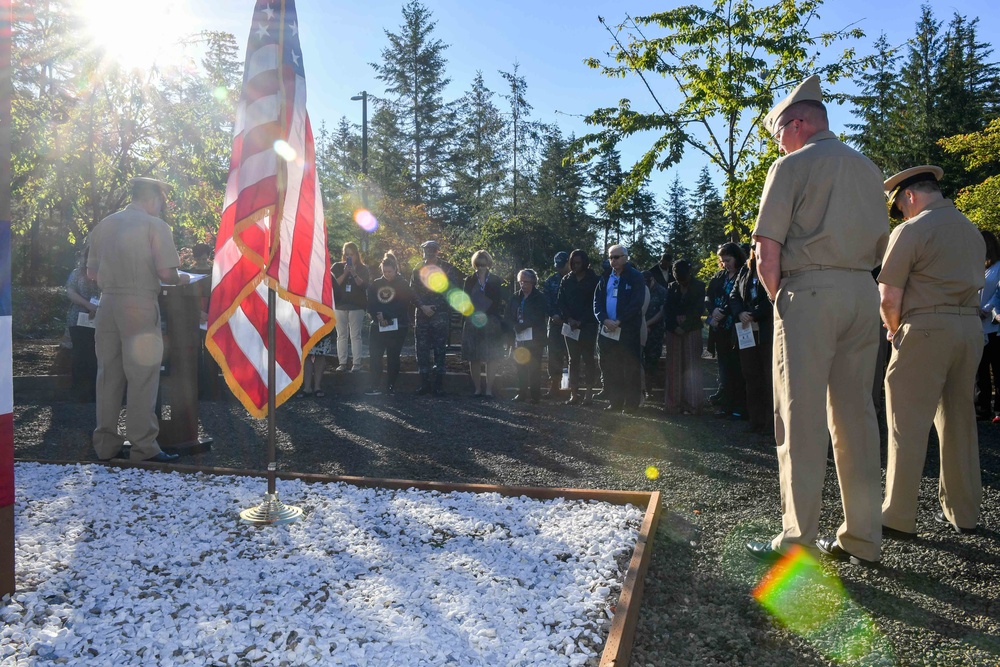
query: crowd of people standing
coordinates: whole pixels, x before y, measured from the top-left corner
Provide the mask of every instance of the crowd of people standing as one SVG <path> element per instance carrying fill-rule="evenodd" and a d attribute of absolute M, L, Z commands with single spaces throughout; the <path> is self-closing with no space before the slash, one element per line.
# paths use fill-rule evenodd
<path fill-rule="evenodd" d="M 321 385 L 328 358 L 337 357 L 336 372 L 364 372 L 361 334 L 365 313 L 369 315 L 367 396 L 396 393 L 401 351 L 412 327 L 420 380 L 418 395 L 441 393 L 445 367 L 445 354 L 454 306 L 448 293 L 460 288 L 467 298 L 461 338 L 461 359 L 468 363 L 474 397 L 496 398 L 496 380 L 504 364 L 512 361 L 519 389 L 512 400 L 536 402 L 544 398 L 562 397 L 568 405 L 591 405 L 596 398 L 608 401 L 607 410 L 631 412 L 653 399 L 655 389 L 664 388 L 667 413 L 699 414 L 703 409 L 701 363 L 703 316 L 706 307 L 705 286 L 693 276 L 690 263 L 665 254 L 645 272 L 634 266 L 624 245 L 609 246 L 600 275 L 592 268 L 589 253 L 582 249 L 555 253 L 552 273 L 543 281 L 532 268 L 520 269 L 512 286 L 493 271 L 494 259 L 486 249 L 472 253 L 469 276 L 439 256 L 440 245 L 431 239 L 421 245 L 422 261 L 405 279 L 394 252 L 387 252 L 374 272 L 368 268 L 355 243 L 344 244 L 340 260 L 333 265 L 336 331 L 318 342 L 307 356 L 300 398 L 324 396 Z M 667 351 L 666 371 L 660 372 L 665 344 Z"/>

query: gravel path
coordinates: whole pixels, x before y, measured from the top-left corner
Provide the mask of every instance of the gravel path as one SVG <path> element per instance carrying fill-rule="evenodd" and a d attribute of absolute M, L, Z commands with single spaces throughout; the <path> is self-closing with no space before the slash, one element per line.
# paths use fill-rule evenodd
<path fill-rule="evenodd" d="M 1000 653 L 1000 426 L 979 424 L 985 500 L 980 532 L 962 537 L 935 523 L 938 458 L 933 440 L 922 487 L 917 542 L 885 541 L 882 566 L 873 570 L 845 564 L 825 565 L 823 571 L 838 576 L 844 591 L 807 587 L 798 592 L 808 608 L 832 615 L 825 621 L 791 630 L 764 610 L 750 594 L 767 572 L 742 553 L 746 538 L 773 535 L 780 527 L 777 467 L 772 440 L 745 434 L 745 424 L 703 417 L 666 417 L 656 408 L 647 408 L 632 416 L 607 416 L 595 407 L 571 407 L 545 402 L 537 406 L 485 401 L 455 394 L 436 399 L 404 394 L 371 398 L 337 392 L 334 380 L 327 398 L 291 401 L 278 410 L 278 468 L 291 471 L 458 482 L 663 491 L 665 513 L 656 537 L 633 653 L 632 665 L 820 665 L 844 663 L 882 665 L 997 665 Z M 39 403 L 15 405 L 16 455 L 21 458 L 95 460 L 88 438 L 93 425 L 93 405 Z M 215 466 L 264 468 L 266 421 L 251 420 L 237 402 L 201 403 L 202 429 L 216 440 L 210 452 L 181 462 Z M 822 532 L 834 532 L 842 517 L 832 461 L 826 477 Z M 843 653 L 852 640 L 866 649 L 860 657 Z M 648 466 L 657 466 L 660 476 L 651 482 L 644 473 Z"/>

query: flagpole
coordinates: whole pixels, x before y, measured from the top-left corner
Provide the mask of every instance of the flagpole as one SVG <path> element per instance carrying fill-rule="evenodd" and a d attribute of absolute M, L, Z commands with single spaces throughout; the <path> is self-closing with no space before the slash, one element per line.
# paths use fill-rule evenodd
<path fill-rule="evenodd" d="M 276 322 L 275 312 L 276 306 L 276 290 L 272 287 L 268 287 L 268 424 L 267 447 L 268 464 L 267 471 L 267 495 L 277 498 L 276 485 L 276 362 L 275 356 Z"/>
<path fill-rule="evenodd" d="M 291 523 L 302 517 L 302 508 L 283 504 L 279 499 L 276 488 L 276 330 L 276 302 L 277 296 L 275 285 L 268 280 L 267 369 L 268 399 L 267 412 L 268 424 L 267 447 L 267 492 L 263 502 L 256 507 L 242 511 L 240 515 L 243 522 L 260 525 Z M 273 262 L 274 238 L 275 230 L 280 228 L 284 217 L 286 168 L 282 157 L 274 150 L 274 155 L 277 165 L 277 189 L 278 199 L 267 229 L 268 263 Z M 278 117 L 281 121 L 281 140 L 286 140 L 288 128 L 286 124 L 284 79 L 281 75 L 286 3 L 281 0 L 278 26 L 278 94 L 279 106 Z M 270 266 L 264 266 L 266 276 L 270 273 Z"/>

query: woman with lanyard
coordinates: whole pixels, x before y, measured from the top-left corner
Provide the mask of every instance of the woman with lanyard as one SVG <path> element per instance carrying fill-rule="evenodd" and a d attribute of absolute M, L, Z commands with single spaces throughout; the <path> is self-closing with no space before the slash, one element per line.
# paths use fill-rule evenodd
<path fill-rule="evenodd" d="M 744 340 L 738 347 L 742 374 L 745 379 L 747 410 L 750 422 L 750 431 L 756 433 L 774 433 L 772 369 L 773 307 L 758 277 L 755 253 L 752 249 L 747 263 L 740 269 L 730 296 L 730 309 L 737 325 L 737 341 Z"/>
<path fill-rule="evenodd" d="M 334 264 L 331 268 L 333 279 L 334 303 L 336 320 L 338 371 L 348 371 L 348 348 L 350 344 L 352 361 L 351 372 L 360 372 L 362 368 L 362 327 L 367 304 L 367 290 L 370 280 L 369 269 L 364 264 L 356 243 L 346 242 L 342 249 L 342 261 Z"/>
<path fill-rule="evenodd" d="M 395 395 L 394 386 L 400 370 L 400 353 L 407 334 L 409 314 L 412 310 L 412 294 L 408 281 L 400 276 L 396 256 L 390 251 L 385 254 L 381 264 L 382 276 L 371 283 L 367 296 L 368 310 L 372 319 L 369 332 L 369 388 L 365 395 L 374 396 L 381 394 L 380 390 L 383 353 L 387 361 L 386 395 Z"/>
<path fill-rule="evenodd" d="M 719 289 L 706 294 L 706 305 L 710 313 L 709 326 L 717 332 L 715 338 L 719 372 L 719 389 L 716 403 L 720 409 L 715 413 L 717 417 L 743 418 L 745 411 L 745 388 L 740 366 L 740 358 L 734 330 L 734 318 L 729 306 L 729 297 L 735 284 L 739 269 L 746 261 L 746 257 L 741 247 L 737 243 L 729 242 L 719 247 L 718 256 L 725 272 L 719 285 Z"/>
<path fill-rule="evenodd" d="M 542 352 L 546 344 L 546 335 L 547 305 L 544 296 L 536 290 L 537 276 L 532 269 L 523 269 L 517 275 L 517 281 L 520 288 L 511 300 L 507 309 L 507 322 L 515 333 L 515 342 L 513 354 L 517 369 L 519 393 L 512 400 L 520 402 L 530 399 L 532 403 L 537 403 L 541 395 L 541 364 Z"/>

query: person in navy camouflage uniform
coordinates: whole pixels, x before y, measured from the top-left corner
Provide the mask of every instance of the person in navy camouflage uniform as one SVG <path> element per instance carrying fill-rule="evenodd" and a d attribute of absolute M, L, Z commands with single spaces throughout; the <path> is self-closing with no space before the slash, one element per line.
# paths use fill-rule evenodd
<path fill-rule="evenodd" d="M 569 273 L 569 253 L 561 251 L 554 256 L 554 267 L 557 271 L 546 279 L 543 285 L 543 291 L 546 298 L 547 306 L 548 326 L 547 330 L 549 390 L 547 397 L 557 398 L 560 387 L 563 370 L 566 366 L 567 354 L 566 344 L 562 331 L 563 322 L 561 318 L 558 303 L 558 295 L 559 287 L 563 277 Z"/>
<path fill-rule="evenodd" d="M 433 240 L 422 243 L 423 265 L 413 270 L 410 283 L 415 307 L 415 341 L 417 365 L 421 378 L 421 385 L 417 392 L 420 395 L 441 393 L 445 371 L 445 354 L 450 324 L 451 308 L 447 300 L 447 293 L 450 288 L 460 289 L 465 277 L 451 264 L 438 258 L 439 244 Z M 443 276 L 443 282 L 437 275 Z"/>

